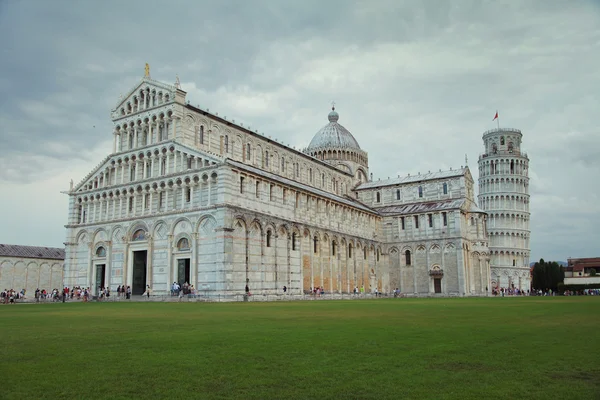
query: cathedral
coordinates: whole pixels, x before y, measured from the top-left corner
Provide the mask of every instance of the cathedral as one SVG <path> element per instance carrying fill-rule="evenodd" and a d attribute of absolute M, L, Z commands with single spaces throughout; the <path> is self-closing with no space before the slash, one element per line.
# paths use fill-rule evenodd
<path fill-rule="evenodd" d="M 191 106 L 179 84 L 171 85 L 151 79 L 147 68 L 145 77 L 117 103 L 111 114 L 114 124 L 112 152 L 68 192 L 69 210 L 65 256 L 64 285 L 90 287 L 94 293 L 101 287 L 131 286 L 133 294 L 142 294 L 148 286 L 154 294 L 168 293 L 173 282 L 191 284 L 200 294 L 239 295 L 248 290 L 255 294 L 280 294 L 301 295 L 321 286 L 326 294 L 352 293 L 355 288 L 390 293 L 396 288 L 408 296 L 483 296 L 491 290 L 490 253 L 488 246 L 487 214 L 475 203 L 474 182 L 468 166 L 376 181 L 370 178 L 368 154 L 340 122 L 341 118 L 334 107 L 328 112 L 326 125 L 316 132 L 307 148 L 299 151 L 211 111 Z"/>

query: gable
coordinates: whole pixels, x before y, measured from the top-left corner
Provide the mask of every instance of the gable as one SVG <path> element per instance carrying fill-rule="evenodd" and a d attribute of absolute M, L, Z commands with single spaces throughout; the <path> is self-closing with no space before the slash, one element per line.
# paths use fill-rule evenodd
<path fill-rule="evenodd" d="M 465 176 L 467 179 L 467 181 L 474 182 L 473 178 L 468 167 L 465 167 Z"/>
<path fill-rule="evenodd" d="M 125 163 L 132 160 L 150 156 L 156 153 L 162 153 L 171 149 L 185 153 L 203 160 L 203 166 L 206 162 L 211 165 L 223 163 L 223 157 L 218 155 L 183 145 L 173 140 L 170 141 L 163 142 L 135 149 L 113 154 L 106 157 L 79 183 L 69 193 L 81 193 L 106 187 L 104 184 L 105 175 L 107 171 L 114 168 L 118 168 Z M 130 183 L 127 179 L 123 184 L 126 185 Z M 157 175 L 147 179 L 157 179 Z M 122 185 L 119 183 L 111 186 L 117 186 Z"/>
<path fill-rule="evenodd" d="M 174 86 L 163 83 L 152 79 L 148 77 L 144 77 L 141 81 L 128 92 L 118 100 L 116 107 L 112 110 L 111 115 L 113 120 L 125 117 L 141 111 L 175 102 L 179 96 L 177 94 L 182 94 L 185 99 L 185 93 Z"/>

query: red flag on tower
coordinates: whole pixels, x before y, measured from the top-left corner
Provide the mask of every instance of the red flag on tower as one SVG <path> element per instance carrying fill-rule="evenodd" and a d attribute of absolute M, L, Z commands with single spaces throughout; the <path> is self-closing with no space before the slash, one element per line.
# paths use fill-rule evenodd
<path fill-rule="evenodd" d="M 496 113 L 493 119 L 493 121 L 497 119 L 498 119 L 499 115 L 498 117 L 498 111 L 496 111 Z"/>

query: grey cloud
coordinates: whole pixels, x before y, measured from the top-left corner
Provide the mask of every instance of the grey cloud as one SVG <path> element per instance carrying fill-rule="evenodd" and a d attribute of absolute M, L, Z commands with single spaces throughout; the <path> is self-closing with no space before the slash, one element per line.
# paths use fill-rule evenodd
<path fill-rule="evenodd" d="M 594 118 L 600 102 L 596 94 L 600 81 L 594 67 L 600 60 L 600 12 L 597 2 L 534 1 L 530 2 L 464 0 L 451 2 L 385 1 L 272 2 L 268 0 L 188 3 L 183 1 L 56 1 L 0 2 L 0 90 L 11 95 L 0 97 L 0 145 L 4 151 L 0 164 L 0 180 L 15 182 L 25 180 L 48 184 L 46 179 L 69 164 L 92 169 L 103 155 L 99 151 L 112 139 L 109 112 L 121 94 L 129 90 L 142 76 L 144 62 L 150 62 L 152 77 L 172 83 L 178 73 L 191 104 L 200 104 L 297 147 L 306 146 L 315 132 L 325 124 L 330 102 L 336 100 L 341 122 L 370 154 L 370 165 L 376 179 L 461 166 L 467 153 L 472 173 L 477 180 L 477 157 L 483 150 L 481 134 L 496 125 L 490 121 L 498 108 L 502 125 L 523 129 L 525 149 L 531 158 L 532 230 L 532 258 L 563 259 L 569 255 L 594 255 L 599 211 L 584 200 L 600 192 L 598 161 L 599 135 Z M 76 182 L 90 170 L 72 171 Z"/>

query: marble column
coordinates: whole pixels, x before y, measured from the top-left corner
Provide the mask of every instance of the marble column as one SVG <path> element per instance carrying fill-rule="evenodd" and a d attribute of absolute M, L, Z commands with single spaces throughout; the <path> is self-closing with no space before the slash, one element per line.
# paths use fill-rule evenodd
<path fill-rule="evenodd" d="M 167 267 L 168 265 L 167 272 L 167 291 L 169 291 L 172 283 L 175 279 L 176 273 L 174 270 L 173 261 L 172 263 L 173 243 L 173 235 L 168 233 L 167 237 L 168 241 L 167 246 Z"/>
<path fill-rule="evenodd" d="M 96 222 L 96 218 L 97 206 L 98 201 L 99 200 L 95 199 L 93 201 L 93 214 L 91 220 L 90 218 L 90 222 Z"/>
<path fill-rule="evenodd" d="M 153 237 L 151 234 L 147 234 L 148 239 L 147 264 L 146 280 L 146 284 L 150 286 L 151 289 L 154 289 L 153 284 Z"/>
<path fill-rule="evenodd" d="M 197 293 L 198 289 L 198 256 L 197 252 L 198 244 L 198 233 L 193 231 L 192 236 L 192 242 L 191 265 L 191 280 L 190 284 L 193 285 Z"/>
<path fill-rule="evenodd" d="M 97 288 L 94 288 L 93 277 L 93 263 L 92 256 L 93 242 L 91 241 L 87 243 L 88 247 L 88 259 L 87 257 L 88 265 L 88 272 L 87 287 L 91 289 L 92 293 L 96 293 Z"/>

